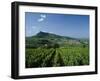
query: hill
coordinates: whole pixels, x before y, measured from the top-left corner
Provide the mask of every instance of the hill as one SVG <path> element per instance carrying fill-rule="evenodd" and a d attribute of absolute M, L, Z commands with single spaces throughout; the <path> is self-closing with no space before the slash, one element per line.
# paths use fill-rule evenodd
<path fill-rule="evenodd" d="M 25 39 L 26 43 L 26 47 L 35 47 L 48 46 L 55 46 L 53 45 L 58 44 L 60 46 L 64 47 L 65 46 L 74 45 L 78 45 L 86 43 L 88 43 L 85 39 L 85 41 L 78 39 L 66 36 L 62 36 L 51 33 L 45 32 L 40 31 L 40 32 L 35 35 L 30 37 L 26 37 L 26 41 Z"/>

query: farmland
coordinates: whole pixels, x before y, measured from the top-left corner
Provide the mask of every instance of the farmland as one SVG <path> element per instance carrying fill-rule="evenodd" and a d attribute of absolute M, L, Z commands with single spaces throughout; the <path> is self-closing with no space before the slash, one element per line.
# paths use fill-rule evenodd
<path fill-rule="evenodd" d="M 36 49 L 32 48 L 26 49 L 26 68 L 41 67 L 51 67 L 66 66 L 73 66 L 88 65 L 89 63 L 89 51 L 88 47 L 82 48 L 76 47 L 72 47 L 70 48 L 52 48 L 48 49 L 44 48 L 38 48 Z"/>
<path fill-rule="evenodd" d="M 36 35 L 31 37 L 26 37 L 25 59 L 25 67 L 27 68 L 44 67 L 53 67 L 70 66 L 78 66 L 89 65 L 89 40 L 85 39 L 83 40 L 82 38 L 81 40 L 69 37 L 61 36 L 49 33 L 41 32 Z"/>

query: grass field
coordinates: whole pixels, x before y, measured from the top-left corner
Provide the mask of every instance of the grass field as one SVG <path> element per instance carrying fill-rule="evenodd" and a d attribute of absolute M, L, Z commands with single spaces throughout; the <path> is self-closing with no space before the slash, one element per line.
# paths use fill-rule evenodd
<path fill-rule="evenodd" d="M 57 48 L 26 48 L 26 54 L 25 52 L 26 56 L 25 54 L 26 63 L 25 64 L 26 68 L 42 67 L 52 67 L 67 66 L 76 66 L 89 65 L 89 48 L 87 47 L 61 47 Z"/>

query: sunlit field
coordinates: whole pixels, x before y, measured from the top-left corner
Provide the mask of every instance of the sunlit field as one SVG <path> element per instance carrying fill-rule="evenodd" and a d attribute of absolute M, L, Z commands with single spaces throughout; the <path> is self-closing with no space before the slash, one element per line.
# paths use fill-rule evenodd
<path fill-rule="evenodd" d="M 67 66 L 76 66 L 85 65 L 89 65 L 89 51 L 88 47 L 62 47 L 58 48 L 26 48 L 26 58 L 25 56 L 26 60 L 26 68 L 42 67 L 52 67 Z"/>

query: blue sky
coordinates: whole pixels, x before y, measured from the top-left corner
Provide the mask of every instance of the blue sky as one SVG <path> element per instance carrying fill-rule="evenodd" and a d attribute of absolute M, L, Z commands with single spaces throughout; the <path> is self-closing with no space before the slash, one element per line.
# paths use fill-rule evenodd
<path fill-rule="evenodd" d="M 44 13 L 37 13 L 29 12 L 25 12 L 25 28 L 26 36 L 31 36 L 35 35 L 39 32 L 41 31 L 46 32 L 52 33 L 63 36 L 68 36 L 76 38 L 88 38 L 89 36 L 89 16 L 87 15 L 78 15 L 64 14 L 60 14 Z"/>

